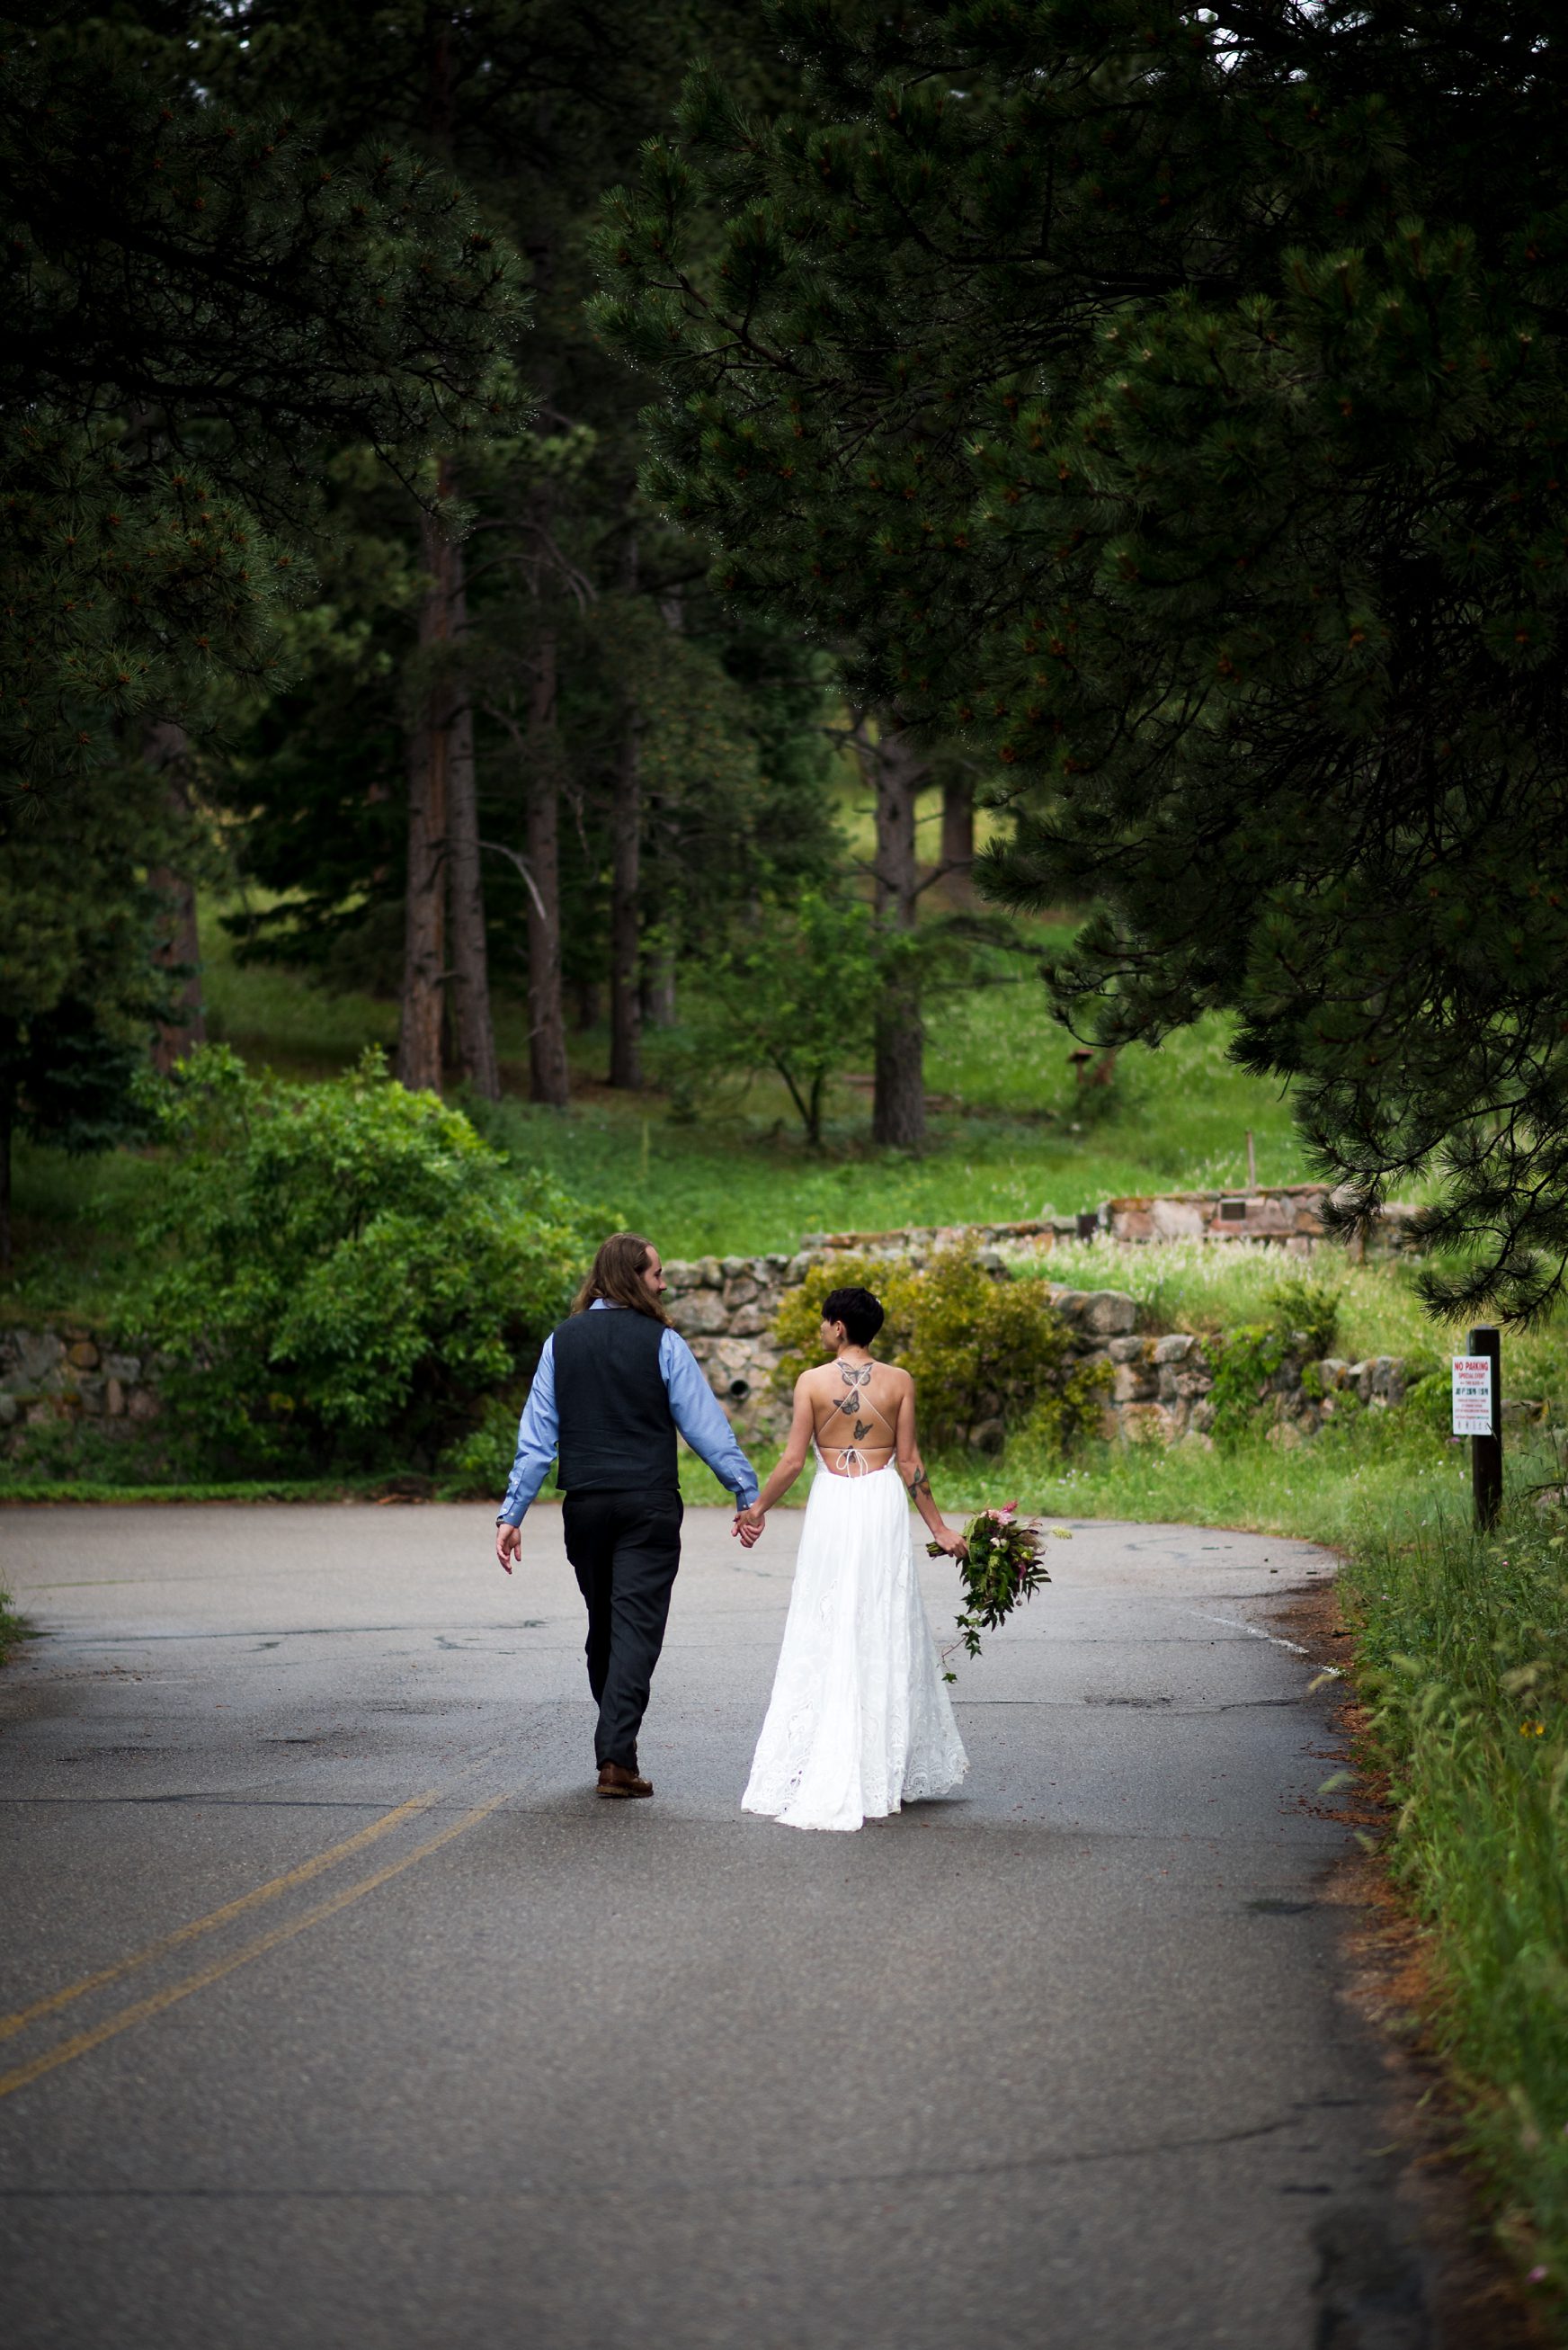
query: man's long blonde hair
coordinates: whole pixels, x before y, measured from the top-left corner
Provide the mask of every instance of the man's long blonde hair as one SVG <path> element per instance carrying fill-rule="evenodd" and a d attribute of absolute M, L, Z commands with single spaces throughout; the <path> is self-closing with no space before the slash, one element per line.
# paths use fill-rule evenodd
<path fill-rule="evenodd" d="M 601 1243 L 591 1269 L 575 1298 L 571 1311 L 574 1315 L 587 1312 L 598 1298 L 637 1311 L 668 1326 L 670 1319 L 641 1277 L 653 1245 L 644 1235 L 623 1232 L 611 1234 Z"/>

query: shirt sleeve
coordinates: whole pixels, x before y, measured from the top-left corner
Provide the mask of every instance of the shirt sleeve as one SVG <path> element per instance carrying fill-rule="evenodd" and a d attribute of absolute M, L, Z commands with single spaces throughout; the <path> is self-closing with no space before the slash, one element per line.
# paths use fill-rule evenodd
<path fill-rule="evenodd" d="M 554 1376 L 553 1337 L 545 1340 L 520 1420 L 514 1461 L 497 1523 L 519 1524 L 544 1482 L 556 1457 L 559 1430 Z"/>
<path fill-rule="evenodd" d="M 687 1343 L 674 1329 L 666 1329 L 660 1343 L 659 1364 L 677 1429 L 690 1448 L 700 1456 L 742 1508 L 750 1505 L 757 1496 L 759 1482 L 701 1369 Z"/>

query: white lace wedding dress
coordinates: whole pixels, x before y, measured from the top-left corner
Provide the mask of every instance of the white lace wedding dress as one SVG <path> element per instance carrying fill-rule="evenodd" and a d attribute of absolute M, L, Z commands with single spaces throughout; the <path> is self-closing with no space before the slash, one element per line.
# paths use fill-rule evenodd
<path fill-rule="evenodd" d="M 908 1497 L 895 1464 L 853 1475 L 831 1472 L 816 1450 L 817 1470 L 807 1503 L 782 1651 L 742 1807 L 804 1829 L 857 1830 L 866 1818 L 894 1814 L 901 1804 L 943 1794 L 960 1783 L 969 1767 L 920 1597 L 913 1555 Z"/>

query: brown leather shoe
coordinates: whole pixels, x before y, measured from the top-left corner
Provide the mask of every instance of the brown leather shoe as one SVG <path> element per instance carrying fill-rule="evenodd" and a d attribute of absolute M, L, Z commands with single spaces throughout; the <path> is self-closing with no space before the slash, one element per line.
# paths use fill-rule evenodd
<path fill-rule="evenodd" d="M 597 1783 L 597 1794 L 602 1797 L 616 1799 L 651 1797 L 654 1792 L 652 1784 L 635 1771 L 607 1761 L 600 1769 Z"/>

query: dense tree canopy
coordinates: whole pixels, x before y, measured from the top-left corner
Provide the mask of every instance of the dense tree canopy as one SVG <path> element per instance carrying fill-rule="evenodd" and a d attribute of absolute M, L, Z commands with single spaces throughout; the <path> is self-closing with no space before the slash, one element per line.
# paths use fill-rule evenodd
<path fill-rule="evenodd" d="M 1568 1256 L 1568 758 L 1558 645 L 1568 571 L 1563 307 L 1568 221 L 1554 172 L 1568 91 L 1568 42 L 1546 7 L 1158 5 L 1041 0 L 884 10 L 804 0 L 774 13 L 805 74 L 799 108 L 754 119 L 720 76 L 700 72 L 686 96 L 680 146 L 651 146 L 638 187 L 609 208 L 604 329 L 670 386 L 649 486 L 721 549 L 715 573 L 732 596 L 788 613 L 841 652 L 861 689 L 922 723 L 966 727 L 1015 781 L 1016 839 L 988 859 L 986 886 L 1018 905 L 1089 895 L 1103 909 L 1050 976 L 1059 1014 L 1106 1043 L 1158 1036 L 1216 1005 L 1238 1013 L 1240 1057 L 1286 1079 L 1324 1166 L 1351 1180 L 1361 1209 L 1437 1155 L 1448 1177 L 1432 1238 L 1486 1247 L 1433 1299 L 1530 1314 L 1561 1289 Z"/>
<path fill-rule="evenodd" d="M 7 327 L 0 364 L 0 485 L 7 517 L 1 646 L 0 751 L 7 790 L 39 787 L 116 755 L 116 727 L 136 713 L 189 717 L 233 676 L 265 673 L 270 605 L 300 554 L 292 540 L 315 502 L 311 454 L 336 437 L 367 441 L 406 469 L 432 441 L 451 442 L 506 410 L 514 391 L 512 351 L 525 314 L 516 265 L 450 171 L 383 140 L 332 159 L 285 108 L 233 106 L 192 79 L 185 26 L 131 12 L 115 21 L 67 5 L 39 24 L 0 22 L 0 280 Z"/>

